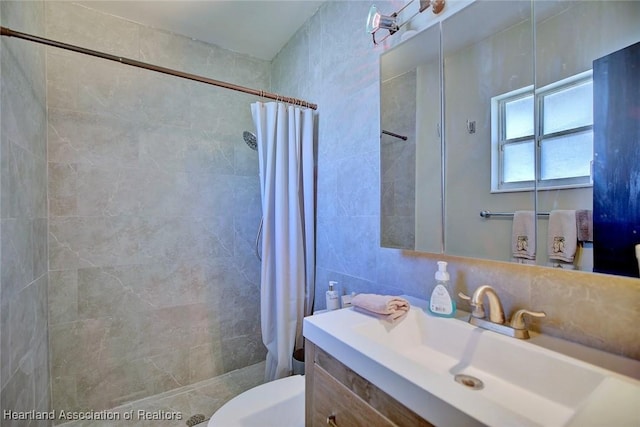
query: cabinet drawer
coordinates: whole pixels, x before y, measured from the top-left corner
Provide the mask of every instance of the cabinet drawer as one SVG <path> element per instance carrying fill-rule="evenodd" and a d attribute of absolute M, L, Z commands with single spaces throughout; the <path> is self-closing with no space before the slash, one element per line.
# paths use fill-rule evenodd
<path fill-rule="evenodd" d="M 324 427 L 328 425 L 327 420 L 328 416 L 335 416 L 335 425 L 339 427 L 396 427 L 396 425 L 370 406 L 363 400 L 331 376 L 323 369 L 316 365 L 314 369 L 314 381 L 313 386 L 314 406 L 312 416 L 312 427 Z"/>
<path fill-rule="evenodd" d="M 327 386 L 337 384 L 363 403 L 376 414 L 382 417 L 380 424 L 369 424 L 370 427 L 376 426 L 427 427 L 434 427 L 429 422 L 409 409 L 332 356 L 311 342 L 307 341 L 305 358 L 306 362 L 306 398 L 307 426 L 327 426 L 326 417 L 331 415 L 324 406 L 321 414 L 315 414 L 318 399 L 335 399 L 335 393 Z M 323 384 L 321 388 L 315 386 L 315 376 L 323 377 Z M 322 424 L 312 423 L 308 420 L 318 419 L 322 418 Z M 345 425 L 340 423 L 336 416 L 337 426 Z M 329 381 L 324 378 L 329 375 Z M 358 426 L 362 424 L 353 424 L 348 424 Z M 352 404 L 348 402 L 347 407 Z"/>

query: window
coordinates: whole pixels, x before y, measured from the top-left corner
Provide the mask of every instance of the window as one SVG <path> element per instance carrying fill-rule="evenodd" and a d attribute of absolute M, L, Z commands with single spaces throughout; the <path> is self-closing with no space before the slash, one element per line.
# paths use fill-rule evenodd
<path fill-rule="evenodd" d="M 534 92 L 532 86 L 492 98 L 492 192 L 532 190 L 537 176 L 537 187 L 544 189 L 571 188 L 591 185 L 591 165 L 593 157 L 593 135 L 592 80 L 590 71 L 555 83 Z M 537 112 L 539 124 L 535 133 L 534 112 Z"/>

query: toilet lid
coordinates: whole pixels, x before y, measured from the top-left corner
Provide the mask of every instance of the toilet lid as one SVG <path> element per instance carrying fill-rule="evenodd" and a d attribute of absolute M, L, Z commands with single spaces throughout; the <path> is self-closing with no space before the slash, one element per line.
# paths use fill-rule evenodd
<path fill-rule="evenodd" d="M 237 396 L 228 402 L 215 412 L 209 421 L 208 427 L 304 427 L 305 416 L 304 403 L 304 389 L 305 381 L 303 375 L 294 375 L 255 387 Z"/>

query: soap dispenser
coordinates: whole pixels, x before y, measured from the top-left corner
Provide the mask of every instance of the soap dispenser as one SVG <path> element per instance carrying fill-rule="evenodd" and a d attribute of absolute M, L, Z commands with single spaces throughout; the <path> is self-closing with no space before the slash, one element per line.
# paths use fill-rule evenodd
<path fill-rule="evenodd" d="M 451 297 L 450 281 L 450 277 L 447 271 L 447 262 L 439 261 L 438 263 L 438 270 L 435 275 L 436 285 L 431 295 L 429 303 L 429 312 L 437 316 L 444 317 L 451 317 L 455 316 L 456 306 L 455 300 Z"/>
<path fill-rule="evenodd" d="M 326 308 L 328 311 L 335 310 L 340 308 L 339 304 L 339 298 L 338 293 L 335 289 L 337 282 L 333 281 L 329 281 L 329 289 L 326 293 Z"/>

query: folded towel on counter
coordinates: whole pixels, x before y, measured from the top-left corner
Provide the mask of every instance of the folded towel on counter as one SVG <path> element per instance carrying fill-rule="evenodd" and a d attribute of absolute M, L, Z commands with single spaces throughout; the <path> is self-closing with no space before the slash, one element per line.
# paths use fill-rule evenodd
<path fill-rule="evenodd" d="M 409 311 L 410 305 L 406 299 L 396 296 L 372 294 L 358 294 L 352 298 L 352 304 L 356 310 L 370 314 L 387 321 L 393 322 L 404 316 Z"/>
<path fill-rule="evenodd" d="M 536 252 L 535 227 L 535 215 L 534 211 L 515 211 L 512 227 L 512 255 L 517 261 L 524 260 L 535 260 Z"/>
<path fill-rule="evenodd" d="M 549 258 L 553 260 L 558 260 L 572 263 L 576 254 L 577 242 L 576 210 L 552 210 L 549 217 L 548 234 L 548 248 Z"/>
<path fill-rule="evenodd" d="M 577 240 L 581 242 L 593 242 L 593 227 L 592 210 L 576 210 L 577 236 Z"/>
<path fill-rule="evenodd" d="M 387 322 L 391 323 L 395 323 L 401 321 L 406 315 L 409 311 L 400 310 L 396 312 L 389 314 L 381 314 L 370 311 L 357 306 L 353 306 L 354 310 L 361 313 L 368 315 Z"/>

